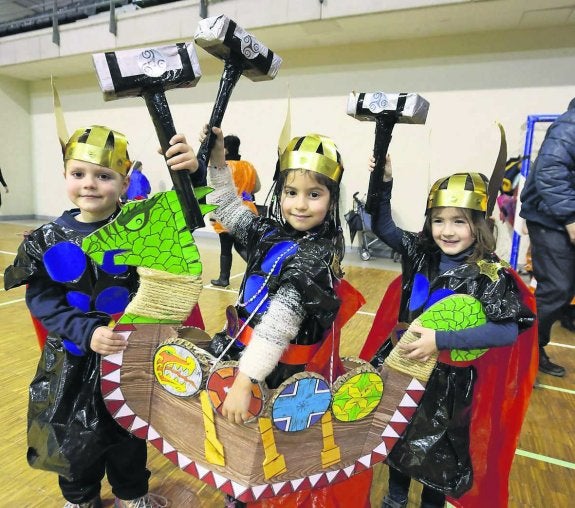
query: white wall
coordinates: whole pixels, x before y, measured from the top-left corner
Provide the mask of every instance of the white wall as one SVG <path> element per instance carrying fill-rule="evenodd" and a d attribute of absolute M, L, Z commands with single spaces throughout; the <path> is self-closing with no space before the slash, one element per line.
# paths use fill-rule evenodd
<path fill-rule="evenodd" d="M 34 196 L 35 170 L 33 164 L 33 151 L 34 141 L 31 135 L 31 124 L 30 101 L 29 88 L 27 82 L 0 76 L 0 165 L 5 180 L 9 187 L 9 194 L 5 194 L 2 188 L 2 206 L 0 210 L 0 216 L 12 216 L 31 215 L 35 213 Z"/>
<path fill-rule="evenodd" d="M 285 118 L 288 90 L 291 95 L 292 135 L 316 132 L 332 136 L 341 150 L 346 167 L 342 211 L 351 208 L 351 196 L 355 191 L 366 192 L 368 181 L 366 163 L 373 146 L 374 123 L 356 121 L 345 114 L 347 97 L 351 91 L 420 92 L 431 104 L 426 126 L 396 125 L 390 149 L 396 177 L 393 207 L 399 225 L 415 230 L 421 227 L 428 186 L 438 177 L 460 170 L 475 170 L 491 174 L 500 140 L 496 122 L 501 122 L 506 129 L 509 156 L 522 154 L 527 114 L 562 113 L 575 93 L 575 41 L 567 28 L 405 40 L 281 52 L 284 62 L 275 81 L 255 83 L 242 77 L 233 93 L 223 124 L 225 132 L 238 134 L 242 140 L 241 154 L 258 168 L 262 182 L 261 202 L 270 186 L 276 159 L 276 143 Z M 128 134 L 131 158 L 141 158 L 154 190 L 161 190 L 171 185 L 162 159 L 155 151 L 157 144 L 153 127 L 141 98 L 133 98 L 104 103 L 94 73 L 58 79 L 61 99 L 70 131 L 80 126 L 101 123 Z M 53 217 L 69 205 L 62 191 L 61 158 L 54 127 L 49 80 L 41 80 L 30 85 L 30 129 L 32 141 L 32 188 L 41 190 L 22 212 Z M 223 64 L 215 59 L 202 60 L 203 77 L 195 88 L 170 91 L 168 95 L 177 131 L 185 132 L 194 147 L 200 127 L 209 119 Z M 8 175 L 17 185 L 29 185 L 29 178 Z M 9 128 L 4 138 L 9 145 L 19 132 Z M 0 111 L 9 99 L 3 94 L 0 98 Z M 538 131 L 544 132 L 547 125 L 538 125 Z"/>

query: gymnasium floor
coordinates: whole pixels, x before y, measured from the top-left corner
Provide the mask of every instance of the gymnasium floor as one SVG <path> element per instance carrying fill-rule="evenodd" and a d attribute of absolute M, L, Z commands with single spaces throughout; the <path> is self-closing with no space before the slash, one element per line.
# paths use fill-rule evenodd
<path fill-rule="evenodd" d="M 510 507 L 567 508 L 574 505 L 575 490 L 575 336 L 556 323 L 548 350 L 550 357 L 568 369 L 564 379 L 540 374 L 523 427 L 510 478 Z M 0 355 L 3 365 L 0 375 L 2 389 L 0 393 L 0 468 L 4 486 L 0 502 L 0 507 L 55 508 L 63 506 L 55 475 L 31 469 L 26 462 L 26 423 L 27 389 L 36 367 L 39 351 L 34 333 L 24 301 L 24 290 L 19 288 L 8 292 L 0 292 Z M 400 266 L 387 259 L 374 258 L 363 262 L 355 249 L 346 256 L 344 264 L 347 279 L 364 294 L 367 302 L 344 329 L 342 339 L 342 355 L 357 354 L 369 330 L 381 298 L 388 284 L 398 273 Z M 153 448 L 149 447 L 149 467 L 152 472 L 151 490 L 170 499 L 172 507 L 222 507 L 223 499 L 219 492 L 177 469 Z M 219 244 L 216 238 L 198 235 L 197 241 L 204 266 L 204 287 L 199 300 L 208 333 L 221 330 L 225 307 L 234 303 L 245 265 L 239 257 L 235 257 L 232 269 L 231 287 L 227 289 L 215 288 L 208 281 L 218 275 Z M 0 274 L 13 261 L 23 231 L 37 226 L 36 222 L 0 222 Z M 386 488 L 386 466 L 377 465 L 372 492 L 372 506 L 379 507 Z M 102 492 L 106 508 L 114 505 L 109 487 L 105 482 Z M 420 487 L 416 485 L 411 492 L 410 507 L 417 507 Z"/>

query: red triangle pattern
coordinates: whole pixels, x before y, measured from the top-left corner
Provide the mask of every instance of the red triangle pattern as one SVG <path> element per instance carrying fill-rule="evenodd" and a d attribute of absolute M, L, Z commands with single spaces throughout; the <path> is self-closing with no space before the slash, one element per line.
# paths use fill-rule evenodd
<path fill-rule="evenodd" d="M 342 470 L 340 470 L 332 480 L 332 483 L 336 481 L 342 481 L 347 479 L 348 477 L 346 473 Z"/>
<path fill-rule="evenodd" d="M 237 498 L 238 499 L 243 502 L 246 503 L 252 502 L 256 500 L 255 496 L 251 489 L 248 489 Z M 233 489 L 229 492 L 225 492 L 232 495 L 234 495 Z"/>
<path fill-rule="evenodd" d="M 417 409 L 417 407 L 410 407 L 400 406 L 402 407 L 398 407 L 399 412 L 405 417 L 405 419 L 409 421 Z M 397 422 L 397 423 L 401 423 L 402 422 Z M 394 426 L 395 424 L 396 422 L 394 422 Z"/>
<path fill-rule="evenodd" d="M 210 470 L 202 479 L 202 481 L 214 487 L 216 487 L 215 481 L 213 475 L 213 474 Z"/>
<path fill-rule="evenodd" d="M 125 401 L 121 400 L 105 400 L 106 406 L 110 414 L 115 415 L 118 410 L 125 404 Z"/>
<path fill-rule="evenodd" d="M 406 395 L 407 393 L 418 405 L 423 395 L 424 391 L 420 390 L 410 390 L 406 391 Z"/>
<path fill-rule="evenodd" d="M 384 436 L 383 439 L 387 449 L 390 450 L 395 444 L 398 438 L 392 437 L 388 437 Z"/>
<path fill-rule="evenodd" d="M 101 363 L 101 371 L 102 377 L 114 372 L 119 369 L 120 369 L 120 366 L 111 362 L 107 361 L 103 359 Z"/>
<path fill-rule="evenodd" d="M 254 492 L 250 489 L 240 496 L 240 500 L 246 502 L 244 501 L 248 499 L 248 493 L 251 493 L 254 501 L 258 499 L 265 499 L 263 498 L 274 496 L 274 494 L 273 490 L 271 486 L 267 486 L 256 499 Z"/>
<path fill-rule="evenodd" d="M 229 481 L 224 482 L 218 489 L 228 493 L 228 492 L 233 494 L 233 490 L 230 479 Z"/>
<path fill-rule="evenodd" d="M 280 489 L 276 495 L 279 496 L 292 493 L 293 491 L 293 487 L 290 482 L 286 482 L 286 484 Z"/>
<path fill-rule="evenodd" d="M 393 426 L 392 424 L 393 429 L 397 432 L 397 434 L 401 435 L 407 427 L 408 423 L 400 422 L 393 422 Z"/>
<path fill-rule="evenodd" d="M 100 382 L 101 390 L 103 397 L 105 397 L 113 391 L 119 387 L 118 383 L 110 381 L 105 379 L 101 379 Z"/>
<path fill-rule="evenodd" d="M 191 462 L 190 464 L 186 466 L 183 470 L 189 474 L 194 475 L 192 476 L 198 477 L 198 471 L 196 466 L 194 462 Z"/>
<path fill-rule="evenodd" d="M 316 488 L 324 487 L 328 485 L 329 485 L 330 482 L 325 474 L 322 474 L 322 475 L 318 481 L 315 485 Z"/>
<path fill-rule="evenodd" d="M 381 454 L 377 452 L 372 452 L 371 455 L 371 465 L 381 462 L 386 459 L 387 455 L 385 454 Z"/>
<path fill-rule="evenodd" d="M 129 416 L 115 418 L 115 419 L 120 425 L 126 429 L 129 429 L 133 423 L 136 417 L 135 415 L 127 415 Z"/>
<path fill-rule="evenodd" d="M 166 457 L 172 462 L 177 465 L 178 465 L 178 462 L 177 451 L 176 450 L 164 453 L 165 458 Z"/>
<path fill-rule="evenodd" d="M 134 430 L 130 430 L 131 433 L 136 436 L 140 438 L 145 440 L 148 434 L 148 425 L 146 425 Z M 177 465 L 177 460 L 176 463 Z"/>
<path fill-rule="evenodd" d="M 297 490 L 303 490 L 312 488 L 311 483 L 308 477 L 306 477 L 302 483 L 299 486 Z"/>
<path fill-rule="evenodd" d="M 358 461 L 355 462 L 355 467 L 354 474 L 356 474 L 366 470 L 367 468 L 368 470 L 368 466 L 364 465 L 362 462 Z"/>
<path fill-rule="evenodd" d="M 149 440 L 150 445 L 151 444 L 159 450 L 161 451 L 163 447 L 163 443 L 164 441 L 162 437 L 160 436 L 161 437 L 151 440 Z"/>

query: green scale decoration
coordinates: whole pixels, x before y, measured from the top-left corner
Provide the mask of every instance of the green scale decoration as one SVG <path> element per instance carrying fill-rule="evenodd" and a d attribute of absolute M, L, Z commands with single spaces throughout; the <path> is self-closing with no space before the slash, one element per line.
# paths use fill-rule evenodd
<path fill-rule="evenodd" d="M 487 321 L 482 305 L 477 299 L 468 295 L 455 294 L 445 298 L 436 303 L 419 316 L 419 320 L 424 327 L 442 331 L 452 331 L 475 327 L 485 324 Z M 485 353 L 489 349 L 477 349 L 465 350 L 455 349 L 451 351 L 451 359 L 454 361 L 471 361 L 476 359 Z"/>

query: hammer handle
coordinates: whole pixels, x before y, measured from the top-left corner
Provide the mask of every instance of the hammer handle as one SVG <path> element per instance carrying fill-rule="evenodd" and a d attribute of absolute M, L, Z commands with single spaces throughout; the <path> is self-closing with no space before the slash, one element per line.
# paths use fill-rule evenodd
<path fill-rule="evenodd" d="M 207 166 L 212 149 L 216 139 L 215 135 L 212 131 L 212 127 L 220 127 L 232 92 L 244 69 L 242 62 L 233 52 L 224 62 L 224 69 L 221 77 L 218 91 L 208 126 L 208 131 L 207 136 L 202 143 L 197 154 L 198 161 L 202 161 Z"/>
<path fill-rule="evenodd" d="M 375 117 L 376 125 L 374 147 L 375 166 L 370 178 L 365 207 L 366 212 L 370 214 L 374 213 L 379 205 L 379 199 L 383 183 L 383 178 L 384 170 L 388 148 L 392 137 L 392 132 L 397 120 L 396 114 L 385 114 Z"/>
<path fill-rule="evenodd" d="M 153 121 L 160 144 L 164 155 L 170 146 L 169 141 L 176 133 L 171 113 L 163 89 L 146 90 L 142 94 L 145 100 L 150 115 Z M 188 228 L 192 232 L 198 228 L 204 227 L 205 223 L 200 208 L 199 204 L 193 192 L 193 187 L 190 172 L 186 170 L 176 171 L 169 169 L 169 172 L 180 202 Z"/>

